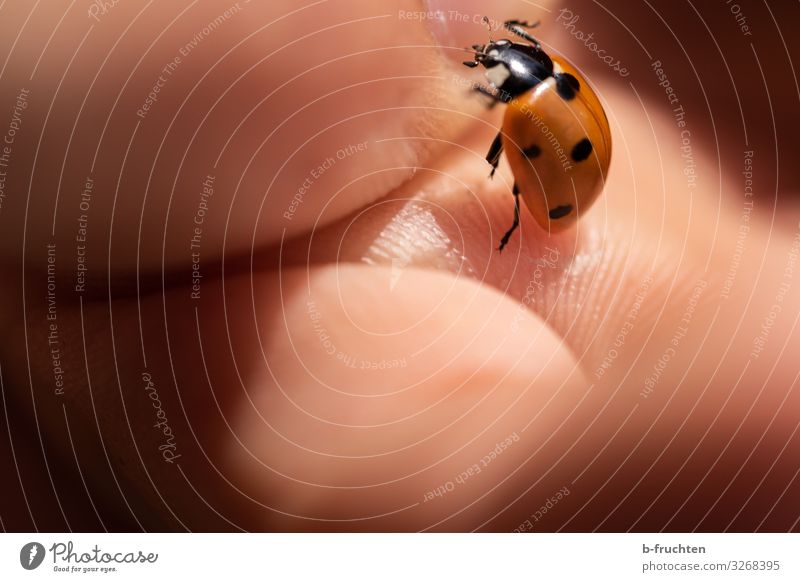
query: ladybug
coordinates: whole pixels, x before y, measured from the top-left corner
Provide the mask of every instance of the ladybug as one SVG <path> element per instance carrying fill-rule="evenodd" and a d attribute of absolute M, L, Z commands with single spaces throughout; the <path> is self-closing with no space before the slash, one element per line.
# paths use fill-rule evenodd
<path fill-rule="evenodd" d="M 492 167 L 490 178 L 494 174 L 504 151 L 516 180 L 512 191 L 515 203 L 513 224 L 501 239 L 499 250 L 503 250 L 519 223 L 520 194 L 538 224 L 549 232 L 559 232 L 574 224 L 581 213 L 586 211 L 600 194 L 606 178 L 611 156 L 611 136 L 608 120 L 598 97 L 573 65 L 561 57 L 548 55 L 537 40 L 526 30 L 538 26 L 518 19 L 504 22 L 504 28 L 527 42 L 523 44 L 506 39 L 491 41 L 486 45 L 472 45 L 473 60 L 463 62 L 471 68 L 483 65 L 490 86 L 475 85 L 473 89 L 492 99 L 490 107 L 502 102 L 506 107 L 502 127 L 489 148 L 486 159 Z"/>

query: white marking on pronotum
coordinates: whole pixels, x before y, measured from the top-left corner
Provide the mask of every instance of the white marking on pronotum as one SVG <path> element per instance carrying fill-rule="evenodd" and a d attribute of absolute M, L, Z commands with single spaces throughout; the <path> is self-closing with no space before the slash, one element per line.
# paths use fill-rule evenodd
<path fill-rule="evenodd" d="M 486 76 L 495 87 L 501 87 L 511 74 L 509 69 L 502 63 L 488 69 L 487 68 Z"/>

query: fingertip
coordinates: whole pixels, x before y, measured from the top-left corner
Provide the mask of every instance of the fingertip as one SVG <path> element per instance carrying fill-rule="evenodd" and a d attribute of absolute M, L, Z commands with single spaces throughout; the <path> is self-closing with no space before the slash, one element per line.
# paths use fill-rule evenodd
<path fill-rule="evenodd" d="M 270 491 L 269 504 L 292 515 L 280 526 L 292 529 L 422 529 L 450 516 L 455 505 L 471 503 L 478 493 L 465 487 L 445 503 L 422 505 L 426 493 L 470 465 L 513 433 L 520 435 L 533 417 L 541 417 L 529 430 L 531 437 L 504 458 L 509 467 L 519 462 L 562 415 L 562 404 L 550 404 L 556 394 L 572 403 L 586 386 L 573 356 L 549 326 L 503 295 L 474 281 L 427 270 L 344 265 L 283 273 L 283 285 L 289 292 L 283 304 L 284 324 L 266 326 L 267 360 L 250 374 L 249 396 L 230 417 L 237 437 L 229 443 L 226 464 L 238 486 L 265 501 L 263 492 Z M 507 474 L 498 462 L 496 472 L 482 481 L 480 489 L 492 487 Z M 479 524 L 486 516 L 477 507 L 464 515 Z M 263 528 L 268 515 L 256 512 L 251 527 Z M 395 508 L 407 506 L 414 509 L 390 516 Z"/>

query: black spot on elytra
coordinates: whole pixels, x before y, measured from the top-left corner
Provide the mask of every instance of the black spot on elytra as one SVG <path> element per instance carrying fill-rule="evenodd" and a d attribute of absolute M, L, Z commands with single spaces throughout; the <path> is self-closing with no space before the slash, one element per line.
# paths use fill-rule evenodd
<path fill-rule="evenodd" d="M 582 138 L 573 148 L 571 154 L 572 159 L 577 162 L 583 161 L 588 158 L 592 151 L 593 147 L 591 141 L 587 138 Z"/>
<path fill-rule="evenodd" d="M 531 159 L 536 158 L 541 154 L 541 150 L 539 146 L 534 144 L 527 148 L 522 150 L 522 152 L 527 158 Z"/>
<path fill-rule="evenodd" d="M 556 83 L 556 88 L 557 92 L 563 99 L 568 101 L 574 99 L 575 95 L 580 89 L 580 81 L 572 75 L 568 73 L 563 73 L 555 75 Z"/>
<path fill-rule="evenodd" d="M 571 213 L 573 207 L 570 205 L 564 205 L 551 209 L 549 212 L 549 217 L 552 219 L 559 219 Z"/>

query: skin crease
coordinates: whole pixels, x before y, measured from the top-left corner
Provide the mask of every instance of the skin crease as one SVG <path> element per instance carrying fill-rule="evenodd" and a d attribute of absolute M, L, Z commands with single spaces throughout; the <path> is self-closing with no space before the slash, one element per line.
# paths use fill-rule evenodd
<path fill-rule="evenodd" d="M 301 214 L 287 224 L 268 211 L 252 257 L 247 254 L 254 228 L 245 218 L 230 229 L 241 237 L 226 262 L 224 279 L 209 265 L 200 300 L 190 301 L 187 272 L 170 269 L 178 284 L 145 283 L 138 305 L 124 273 L 132 260 L 121 241 L 121 293 L 99 276 L 96 299 L 59 294 L 58 323 L 67 385 L 63 397 L 53 397 L 43 273 L 28 265 L 23 313 L 19 264 L 4 268 L 0 317 L 12 340 L 2 346 L 2 377 L 15 457 L 3 452 L 4 475 L 20 474 L 24 487 L 11 482 L 1 511 L 6 529 L 32 529 L 22 490 L 44 510 L 33 510 L 38 528 L 220 530 L 459 530 L 512 531 L 565 486 L 571 492 L 535 524 L 536 531 L 797 530 L 797 438 L 796 364 L 800 294 L 788 292 L 758 358 L 749 355 L 776 298 L 797 229 L 797 212 L 780 198 L 775 214 L 772 124 L 747 124 L 759 186 L 744 251 L 727 298 L 722 299 L 743 211 L 742 147 L 733 148 L 738 111 L 712 107 L 724 146 L 721 161 L 709 134 L 703 94 L 678 73 L 672 74 L 691 125 L 698 184 L 689 194 L 677 124 L 646 60 L 630 46 L 607 43 L 609 54 L 630 55 L 631 79 L 618 78 L 563 29 L 553 12 L 539 31 L 546 46 L 556 46 L 585 73 L 606 104 L 615 148 L 607 189 L 574 230 L 550 237 L 523 211 L 521 228 L 501 255 L 494 250 L 511 219 L 510 172 L 504 161 L 492 182 L 483 158 L 503 112 L 483 113 L 481 101 L 451 79 L 480 79 L 479 71 L 467 72 L 449 52 L 424 52 L 437 76 L 421 93 L 408 84 L 395 101 L 377 91 L 329 104 L 331 120 L 345 107 L 382 108 L 389 102 L 452 108 L 452 113 L 409 114 L 406 125 L 382 126 L 400 145 L 349 158 L 313 187 L 332 195 L 305 197 Z M 304 171 L 348 140 L 375 139 L 372 118 L 361 134 L 354 128 L 323 135 L 308 150 L 270 208 L 284 209 Z M 144 391 L 146 371 L 153 380 L 181 457 L 171 465 L 161 457 L 157 411 Z M 402 29 L 394 18 L 372 41 L 395 33 L 402 42 L 432 44 L 423 22 Z M 485 28 L 472 24 L 448 30 L 453 47 L 484 41 Z M 610 30 L 602 39 L 625 36 L 580 4 L 582 30 Z M 244 160 L 265 136 L 251 124 L 234 146 Z M 376 14 L 339 2 L 322 23 Z M 46 236 L 35 212 L 28 237 L 37 265 Z M 644 381 L 671 346 L 675 352 L 645 399 Z M 343 55 L 353 52 L 366 25 L 335 37 Z M 297 65 L 280 60 L 267 90 L 294 75 Z M 654 34 L 647 44 L 653 55 L 674 53 L 670 40 Z M 765 93 L 764 84 L 736 84 L 744 103 Z M 351 67 L 354 81 L 379 77 L 370 61 Z M 299 105 L 286 97 L 265 120 L 283 119 Z M 335 88 L 343 81 L 317 74 L 292 95 L 303 95 L 320 80 Z M 608 368 L 600 368 L 623 328 L 629 331 Z M 498 7 L 494 18 L 521 17 L 517 2 Z M 327 126 L 324 116 L 301 116 L 313 134 Z M 184 243 L 166 249 L 177 263 L 188 260 Z M 323 58 L 309 41 L 301 68 Z M 298 36 L 300 24 L 285 22 L 281 43 Z M 772 103 L 778 118 L 793 102 L 783 94 Z M 185 161 L 195 179 L 206 174 L 206 163 Z M 204 252 L 223 254 L 217 239 L 204 239 Z M 160 266 L 159 252 L 142 254 L 148 269 Z M 629 314 L 644 283 L 648 287 L 634 320 Z M 11 228 L 2 235 L 16 249 L 22 238 Z M 101 274 L 108 257 L 99 252 L 91 270 Z M 179 213 L 191 217 L 195 201 L 190 195 Z M 4 226 L 20 219 L 11 209 L 0 216 Z M 441 497 L 428 493 L 452 481 L 455 485 Z M 492 458 L 491 450 L 512 435 L 511 444 Z M 192 19 L 205 23 L 222 5 Z M 379 177 L 348 184 L 376 169 Z M 415 171 L 382 170 L 403 165 L 417 166 Z M 387 2 L 385 13 L 396 13 L 400 5 Z M 178 104 L 162 101 L 164 116 Z M 76 162 L 75 183 L 86 171 Z M 58 289 L 72 285 L 67 273 Z M 252 198 L 260 204 L 263 183 Z M 256 202 L 241 213 L 252 217 Z"/>

